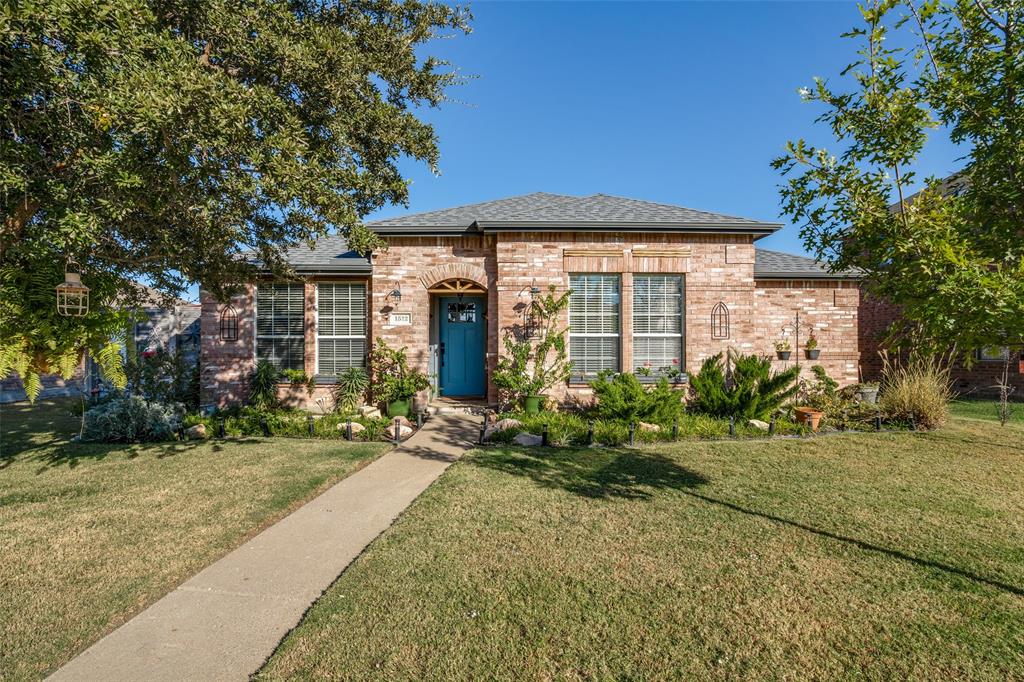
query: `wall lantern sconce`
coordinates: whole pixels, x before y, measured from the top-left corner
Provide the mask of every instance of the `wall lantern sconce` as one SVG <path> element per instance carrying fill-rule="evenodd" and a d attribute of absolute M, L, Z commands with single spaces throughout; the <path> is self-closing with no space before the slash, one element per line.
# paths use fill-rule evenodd
<path fill-rule="evenodd" d="M 236 341 L 238 338 L 238 324 L 237 313 L 231 305 L 227 305 L 221 312 L 219 329 L 221 341 Z"/>
<path fill-rule="evenodd" d="M 89 308 L 89 288 L 82 283 L 80 272 L 65 272 L 65 281 L 55 287 L 56 293 L 56 305 L 58 313 L 64 316 L 75 317 L 87 315 Z"/>
<path fill-rule="evenodd" d="M 385 298 L 391 300 L 395 303 L 400 303 L 402 299 L 402 294 L 401 289 L 397 287 L 387 294 Z"/>

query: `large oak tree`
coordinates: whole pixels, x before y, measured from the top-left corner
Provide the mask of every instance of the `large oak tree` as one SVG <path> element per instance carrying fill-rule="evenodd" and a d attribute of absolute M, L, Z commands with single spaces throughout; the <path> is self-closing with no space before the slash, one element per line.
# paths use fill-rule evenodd
<path fill-rule="evenodd" d="M 133 282 L 146 281 L 167 296 L 179 295 L 193 281 L 221 296 L 253 276 L 244 251 L 284 274 L 281 250 L 336 230 L 364 253 L 380 244 L 359 220 L 380 205 L 407 201 L 407 184 L 396 164 L 407 156 L 435 166 L 439 153 L 433 128 L 415 115 L 420 107 L 438 105 L 459 76 L 444 62 L 421 54 L 432 38 L 469 31 L 467 9 L 410 0 L 66 0 L 22 0 L 0 8 L 0 374 L 17 371 L 33 396 L 42 371 L 70 372 L 84 349 L 91 349 L 115 378 L 118 372 L 116 337 L 137 294 Z M 60 317 L 55 310 L 54 290 L 69 264 L 92 290 L 92 310 L 85 318 Z"/>

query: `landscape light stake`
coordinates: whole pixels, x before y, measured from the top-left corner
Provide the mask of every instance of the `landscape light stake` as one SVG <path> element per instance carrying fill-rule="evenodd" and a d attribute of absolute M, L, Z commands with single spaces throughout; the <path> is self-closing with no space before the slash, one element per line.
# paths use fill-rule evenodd
<path fill-rule="evenodd" d="M 677 417 L 674 421 L 672 429 L 672 440 L 677 440 L 679 433 L 679 421 Z"/>
<path fill-rule="evenodd" d="M 398 417 L 395 417 L 393 425 L 394 429 L 394 443 L 397 445 L 401 443 L 401 425 Z"/>
<path fill-rule="evenodd" d="M 882 418 L 880 414 L 877 414 L 874 419 L 875 430 L 880 432 L 882 429 Z"/>
<path fill-rule="evenodd" d="M 226 437 L 226 420 L 223 418 L 221 418 L 218 423 L 218 437 L 222 439 Z"/>
<path fill-rule="evenodd" d="M 541 446 L 545 447 L 549 446 L 549 440 L 548 425 L 544 424 L 542 427 L 542 439 Z"/>
<path fill-rule="evenodd" d="M 482 422 L 479 430 L 479 434 L 478 443 L 482 445 L 485 441 L 487 421 L 486 416 Z"/>
<path fill-rule="evenodd" d="M 314 435 L 314 419 L 312 414 L 308 414 L 307 417 L 308 434 L 311 439 Z"/>
<path fill-rule="evenodd" d="M 731 415 L 729 419 L 729 433 L 730 437 L 735 437 L 735 417 Z"/>
<path fill-rule="evenodd" d="M 630 422 L 628 432 L 628 443 L 630 447 L 634 446 L 636 425 L 635 422 Z"/>
<path fill-rule="evenodd" d="M 586 443 L 588 446 L 593 445 L 594 439 L 594 433 L 595 425 L 594 420 L 589 420 L 588 425 L 588 429 Z"/>
<path fill-rule="evenodd" d="M 352 422 L 351 418 L 348 418 L 346 426 L 346 438 L 349 442 L 353 440 L 353 433 Z"/>
<path fill-rule="evenodd" d="M 910 430 L 913 431 L 917 431 L 917 426 L 915 418 L 912 414 L 910 417 Z"/>
<path fill-rule="evenodd" d="M 417 430 L 422 429 L 423 420 L 423 416 L 424 418 L 423 412 L 416 412 L 416 426 Z M 486 424 L 486 417 L 485 422 Z"/>
<path fill-rule="evenodd" d="M 261 416 L 259 422 L 262 432 L 264 437 L 270 437 L 270 429 L 269 425 L 265 416 Z"/>
<path fill-rule="evenodd" d="M 776 416 L 772 415 L 770 419 L 768 433 L 769 436 L 773 436 L 775 432 L 776 426 Z"/>
<path fill-rule="evenodd" d="M 181 441 L 185 441 L 185 430 L 183 426 L 179 426 L 177 432 L 178 439 Z"/>

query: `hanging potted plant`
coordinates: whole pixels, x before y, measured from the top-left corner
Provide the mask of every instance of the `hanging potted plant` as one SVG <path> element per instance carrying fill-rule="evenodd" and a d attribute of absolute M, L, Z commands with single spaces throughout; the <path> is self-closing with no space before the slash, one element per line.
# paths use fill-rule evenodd
<path fill-rule="evenodd" d="M 774 344 L 778 359 L 784 361 L 789 359 L 791 355 L 791 346 L 788 338 L 784 338 Z"/>
<path fill-rule="evenodd" d="M 520 404 L 528 414 L 536 414 L 542 409 L 547 398 L 545 393 L 558 383 L 568 380 L 571 368 L 567 355 L 566 337 L 567 329 L 559 324 L 561 316 L 568 306 L 570 291 L 556 297 L 556 288 L 552 284 L 547 295 L 530 303 L 530 327 L 513 325 L 505 330 L 503 342 L 505 351 L 499 359 L 493 375 L 493 382 L 500 392 L 504 403 Z"/>
<path fill-rule="evenodd" d="M 415 395 L 429 386 L 429 379 L 424 372 L 409 368 L 405 348 L 391 349 L 384 340 L 379 338 L 370 355 L 371 378 L 370 389 L 374 400 L 385 405 L 389 417 L 408 417 L 410 412 L 410 404 Z"/>
<path fill-rule="evenodd" d="M 818 347 L 818 341 L 813 330 L 812 330 L 805 344 L 805 350 L 807 359 L 812 360 L 818 359 L 821 350 Z"/>

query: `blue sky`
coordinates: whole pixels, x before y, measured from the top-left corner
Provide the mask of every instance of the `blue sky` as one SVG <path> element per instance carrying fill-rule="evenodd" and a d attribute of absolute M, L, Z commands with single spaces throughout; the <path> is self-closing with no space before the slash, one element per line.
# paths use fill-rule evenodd
<path fill-rule="evenodd" d="M 475 17 L 473 34 L 433 43 L 429 52 L 445 58 L 476 79 L 450 92 L 458 101 L 422 113 L 436 127 L 441 147 L 440 177 L 421 164 L 403 163 L 402 168 L 412 181 L 409 211 L 419 212 L 536 191 L 584 195 L 600 192 L 779 222 L 778 175 L 768 166 L 788 139 L 800 137 L 828 145 L 827 130 L 812 123 L 819 110 L 801 102 L 796 89 L 810 85 L 815 75 L 833 78 L 853 59 L 857 44 L 839 36 L 859 21 L 854 2 L 480 2 L 471 4 Z M 946 175 L 957 168 L 957 154 L 946 139 L 930 143 L 919 175 Z M 759 242 L 762 247 L 804 253 L 797 228 L 788 224 L 778 233 Z M 404 207 L 387 207 L 368 219 L 406 213 Z"/>

